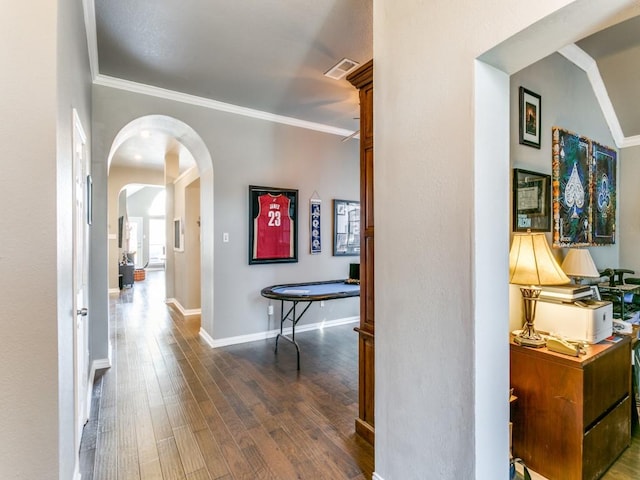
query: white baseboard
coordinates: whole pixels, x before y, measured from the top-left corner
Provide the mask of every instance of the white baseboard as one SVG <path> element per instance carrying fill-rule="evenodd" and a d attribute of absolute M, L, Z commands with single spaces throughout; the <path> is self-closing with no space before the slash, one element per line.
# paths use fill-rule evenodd
<path fill-rule="evenodd" d="M 372 476 L 372 480 L 385 480 L 375 472 L 374 472 Z"/>
<path fill-rule="evenodd" d="M 112 365 L 110 357 L 105 359 L 97 359 L 92 362 L 89 376 L 88 380 L 86 396 L 86 404 L 87 408 L 86 417 L 88 420 L 91 416 L 92 396 L 93 386 L 95 378 L 95 374 L 98 369 L 110 368 Z"/>
<path fill-rule="evenodd" d="M 210 347 L 215 348 L 232 345 L 268 339 L 276 337 L 280 333 L 280 329 L 276 329 L 257 333 L 219 339 L 214 339 L 205 331 L 201 327 L 200 335 Z M 334 327 L 347 324 L 359 322 L 359 316 L 353 316 L 334 320 L 302 325 L 296 327 L 296 332 L 298 333 L 326 328 Z M 282 333 L 289 334 L 292 332 L 292 327 L 284 328 Z"/>
<path fill-rule="evenodd" d="M 201 315 L 201 309 L 184 309 L 178 300 L 174 298 L 168 298 L 165 302 L 166 304 L 171 306 L 175 308 L 182 316 L 184 318 Z"/>
<path fill-rule="evenodd" d="M 214 348 L 214 344 L 215 342 L 214 340 L 204 329 L 200 328 L 199 333 L 200 337 L 212 348 Z"/>
<path fill-rule="evenodd" d="M 79 455 L 77 455 L 76 458 L 76 462 L 73 475 L 73 480 L 81 480 L 81 475 L 79 469 Z"/>
<path fill-rule="evenodd" d="M 120 289 L 118 288 L 111 288 L 113 289 L 108 289 L 108 294 L 118 294 L 120 293 Z"/>

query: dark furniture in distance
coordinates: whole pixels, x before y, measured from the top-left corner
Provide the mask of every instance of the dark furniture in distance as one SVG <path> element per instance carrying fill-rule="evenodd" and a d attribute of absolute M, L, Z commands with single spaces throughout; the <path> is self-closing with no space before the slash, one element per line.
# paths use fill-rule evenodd
<path fill-rule="evenodd" d="M 300 370 L 300 353 L 299 346 L 295 340 L 295 328 L 297 324 L 313 302 L 360 296 L 360 285 L 349 283 L 345 280 L 332 280 L 330 281 L 301 283 L 277 285 L 266 287 L 261 291 L 261 296 L 267 298 L 281 301 L 280 332 L 276 337 L 275 353 L 278 349 L 278 340 L 282 338 L 294 344 L 297 356 L 297 369 Z M 292 325 L 291 337 L 286 336 L 283 331 L 285 321 L 291 321 Z M 285 310 L 285 302 L 291 302 L 290 310 Z M 297 308 L 299 303 L 303 303 L 298 311 Z"/>
<path fill-rule="evenodd" d="M 122 287 L 128 286 L 132 287 L 134 283 L 134 275 L 135 265 L 132 263 L 126 262 L 128 263 L 119 263 L 119 273 L 122 277 Z"/>
<path fill-rule="evenodd" d="M 374 408 L 375 380 L 374 360 L 375 350 L 374 307 L 374 176 L 373 93 L 373 60 L 371 60 L 347 76 L 347 80 L 359 90 L 360 108 L 360 228 L 361 232 L 360 245 L 360 284 L 361 288 L 360 305 L 360 325 L 356 330 L 359 334 L 359 413 L 355 423 L 355 431 L 370 443 L 374 444 Z"/>
<path fill-rule="evenodd" d="M 518 398 L 513 407 L 513 456 L 521 458 L 533 470 L 550 479 L 575 480 L 590 480 L 599 478 L 629 444 L 631 439 L 631 353 L 629 337 L 620 338 L 617 343 L 605 342 L 587 347 L 587 354 L 575 357 L 555 353 L 544 348 L 536 349 L 510 344 L 511 387 Z"/>

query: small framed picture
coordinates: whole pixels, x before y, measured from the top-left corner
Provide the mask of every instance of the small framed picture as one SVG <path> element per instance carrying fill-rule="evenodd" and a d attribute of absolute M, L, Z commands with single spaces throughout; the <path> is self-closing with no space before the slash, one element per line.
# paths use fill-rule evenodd
<path fill-rule="evenodd" d="M 541 96 L 521 86 L 519 89 L 519 143 L 525 145 L 531 146 L 539 149 L 541 144 Z"/>
<path fill-rule="evenodd" d="M 334 233 L 333 256 L 355 256 L 360 255 L 360 202 L 347 200 L 334 199 Z"/>
<path fill-rule="evenodd" d="M 550 175 L 519 169 L 513 169 L 513 232 L 540 231 L 545 232 L 550 231 L 551 222 L 550 199 Z"/>
<path fill-rule="evenodd" d="M 174 218 L 174 251 L 183 252 L 184 248 L 183 241 L 184 243 L 184 233 L 182 223 L 182 218 Z"/>

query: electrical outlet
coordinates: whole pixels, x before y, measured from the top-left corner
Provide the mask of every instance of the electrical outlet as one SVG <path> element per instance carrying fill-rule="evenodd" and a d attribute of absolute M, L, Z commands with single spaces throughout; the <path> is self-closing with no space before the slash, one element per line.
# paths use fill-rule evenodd
<path fill-rule="evenodd" d="M 274 309 L 273 305 L 269 305 L 268 308 L 268 315 L 273 315 L 274 313 Z"/>

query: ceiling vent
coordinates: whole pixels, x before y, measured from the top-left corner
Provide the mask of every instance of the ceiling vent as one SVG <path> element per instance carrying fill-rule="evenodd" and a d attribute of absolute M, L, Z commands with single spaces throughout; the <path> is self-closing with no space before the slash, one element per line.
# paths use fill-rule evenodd
<path fill-rule="evenodd" d="M 324 74 L 326 76 L 333 79 L 337 80 L 341 79 L 360 65 L 360 64 L 352 60 L 344 58 Z"/>

